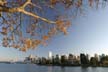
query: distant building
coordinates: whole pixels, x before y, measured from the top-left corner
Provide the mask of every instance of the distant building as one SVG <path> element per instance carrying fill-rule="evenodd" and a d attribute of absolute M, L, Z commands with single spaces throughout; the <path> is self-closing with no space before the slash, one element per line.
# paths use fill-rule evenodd
<path fill-rule="evenodd" d="M 48 59 L 52 59 L 52 52 L 50 50 L 48 54 Z"/>
<path fill-rule="evenodd" d="M 40 64 L 46 64 L 47 60 L 45 57 L 42 57 L 40 60 Z"/>
<path fill-rule="evenodd" d="M 54 60 L 54 63 L 58 65 L 59 64 L 61 63 L 60 58 L 61 57 L 57 54 Z"/>
<path fill-rule="evenodd" d="M 90 55 L 88 54 L 86 54 L 87 59 L 90 60 Z"/>
<path fill-rule="evenodd" d="M 88 65 L 89 63 L 89 61 L 86 55 L 82 53 L 80 55 L 80 59 L 81 65 Z"/>
<path fill-rule="evenodd" d="M 101 54 L 100 56 L 99 54 L 99 61 L 103 61 L 102 60 L 105 56 L 105 54 Z"/>
<path fill-rule="evenodd" d="M 67 57 L 66 55 L 62 55 L 61 58 L 61 63 L 62 65 L 66 65 L 67 63 L 68 58 Z"/>
<path fill-rule="evenodd" d="M 77 56 L 76 60 L 78 64 L 82 64 L 80 62 L 80 56 Z"/>
<path fill-rule="evenodd" d="M 74 64 L 74 60 L 73 62 L 74 59 L 74 56 L 71 54 L 69 54 L 68 59 L 68 64 Z"/>
<path fill-rule="evenodd" d="M 29 55 L 29 56 L 25 58 L 24 62 L 27 63 L 36 63 L 36 62 L 38 58 L 37 56 Z"/>
<path fill-rule="evenodd" d="M 94 54 L 94 56 L 99 62 L 100 58 L 99 60 L 99 55 L 98 54 Z"/>
<path fill-rule="evenodd" d="M 100 56 L 104 57 L 107 55 L 103 54 Z"/>

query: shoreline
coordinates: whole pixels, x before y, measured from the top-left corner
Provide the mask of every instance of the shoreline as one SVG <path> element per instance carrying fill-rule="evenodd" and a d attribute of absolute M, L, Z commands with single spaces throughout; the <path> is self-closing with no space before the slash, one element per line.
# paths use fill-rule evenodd
<path fill-rule="evenodd" d="M 37 64 L 35 65 L 42 66 L 53 66 L 66 67 L 80 67 L 84 68 L 89 67 L 108 67 L 108 66 L 87 66 L 75 65 L 56 65 L 46 64 L 48 65 L 42 64 Z"/>
<path fill-rule="evenodd" d="M 108 66 L 93 66 L 81 65 L 58 65 L 46 64 L 40 64 L 28 63 L 0 63 L 1 64 L 33 64 L 39 66 L 50 66 L 54 67 L 52 66 L 64 67 L 82 67 L 83 68 L 92 67 L 96 68 L 94 67 L 107 67 L 108 69 Z"/>

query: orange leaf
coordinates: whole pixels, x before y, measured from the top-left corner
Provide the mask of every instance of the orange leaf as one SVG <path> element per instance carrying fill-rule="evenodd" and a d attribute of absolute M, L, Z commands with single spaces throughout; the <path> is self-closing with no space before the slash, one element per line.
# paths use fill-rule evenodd
<path fill-rule="evenodd" d="M 4 35 L 7 35 L 7 28 L 6 27 L 2 27 L 2 32 L 0 32 Z"/>
<path fill-rule="evenodd" d="M 31 39 L 27 39 L 26 38 L 25 43 L 27 46 L 27 48 L 30 48 L 32 45 L 32 40 Z"/>
<path fill-rule="evenodd" d="M 48 40 L 49 38 L 49 36 L 45 36 L 47 35 L 43 36 L 43 40 Z"/>

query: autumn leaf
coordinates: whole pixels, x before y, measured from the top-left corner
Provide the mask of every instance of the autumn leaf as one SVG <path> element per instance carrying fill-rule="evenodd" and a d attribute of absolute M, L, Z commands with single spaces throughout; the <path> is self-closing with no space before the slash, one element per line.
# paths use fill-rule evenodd
<path fill-rule="evenodd" d="M 8 41 L 3 41 L 3 44 L 2 42 L 3 47 L 8 47 L 9 44 Z"/>
<path fill-rule="evenodd" d="M 6 35 L 7 35 L 7 28 L 6 27 L 2 27 L 2 31 L 1 34 Z"/>
<path fill-rule="evenodd" d="M 31 48 L 34 49 L 40 44 L 41 44 L 41 41 L 39 40 L 32 40 L 32 44 Z"/>
<path fill-rule="evenodd" d="M 67 35 L 67 27 L 63 27 L 60 29 L 64 34 L 65 35 Z"/>
<path fill-rule="evenodd" d="M 47 35 L 43 36 L 43 40 L 48 40 L 49 38 L 49 36 L 45 36 Z"/>
<path fill-rule="evenodd" d="M 36 28 L 36 24 L 31 24 L 31 30 L 35 30 Z"/>
<path fill-rule="evenodd" d="M 43 39 L 42 44 L 43 46 L 47 46 L 47 44 Z"/>
<path fill-rule="evenodd" d="M 15 40 L 14 34 L 13 33 L 10 37 L 10 41 L 11 39 L 12 41 Z"/>
<path fill-rule="evenodd" d="M 21 48 L 18 50 L 25 52 L 27 51 L 27 48 L 23 48 L 25 47 Z"/>
<path fill-rule="evenodd" d="M 71 22 L 70 21 L 66 21 L 65 26 L 66 27 L 70 27 L 71 26 Z"/>
<path fill-rule="evenodd" d="M 38 46 L 35 44 L 35 40 L 32 40 L 32 49 L 34 49 Z"/>
<path fill-rule="evenodd" d="M 66 5 L 66 8 L 68 8 L 72 5 L 74 4 L 74 0 L 64 0 L 64 4 Z"/>
<path fill-rule="evenodd" d="M 32 45 L 32 40 L 28 38 L 25 40 L 25 45 L 28 47 L 26 48 L 30 48 Z"/>
<path fill-rule="evenodd" d="M 48 36 L 51 37 L 54 35 L 56 35 L 57 31 L 58 30 L 54 27 L 53 29 L 52 27 L 48 33 Z"/>
<path fill-rule="evenodd" d="M 51 5 L 55 5 L 57 2 L 57 0 L 50 0 Z"/>
<path fill-rule="evenodd" d="M 9 47 L 12 47 L 16 49 L 20 48 L 20 45 L 14 43 Z"/>
<path fill-rule="evenodd" d="M 14 29 L 12 25 L 10 27 L 10 31 L 13 31 Z"/>
<path fill-rule="evenodd" d="M 41 44 L 41 40 L 35 40 L 35 44 L 37 45 Z"/>
<path fill-rule="evenodd" d="M 65 23 L 61 20 L 57 20 L 56 23 L 58 26 L 61 25 L 63 25 Z"/>
<path fill-rule="evenodd" d="M 77 7 L 81 7 L 82 3 L 82 0 L 78 0 L 76 4 Z"/>

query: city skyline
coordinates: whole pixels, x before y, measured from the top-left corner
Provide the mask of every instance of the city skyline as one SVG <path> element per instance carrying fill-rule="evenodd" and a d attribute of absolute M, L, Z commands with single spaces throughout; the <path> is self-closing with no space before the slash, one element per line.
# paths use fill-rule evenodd
<path fill-rule="evenodd" d="M 107 21 L 108 17 L 107 15 L 108 11 L 108 7 L 107 7 L 103 9 L 100 9 L 102 8 L 96 10 L 94 9 L 88 10 L 84 12 L 85 14 L 86 15 L 76 17 L 76 19 L 72 20 L 72 26 L 69 28 L 68 33 L 69 31 L 68 35 L 60 35 L 60 34 L 55 36 L 54 38 L 49 41 L 48 46 L 40 46 L 34 50 L 29 50 L 26 52 L 22 52 L 12 48 L 5 48 L 1 46 L 0 47 L 0 57 L 3 57 L 7 59 L 7 58 L 11 58 L 12 59 L 18 57 L 16 58 L 21 59 L 31 54 L 36 55 L 42 57 L 42 56 L 46 56 L 48 55 L 48 51 L 52 51 L 55 54 L 67 54 L 72 53 L 76 55 L 80 54 L 81 53 L 85 53 L 90 54 L 92 55 L 96 53 L 99 54 L 105 53 L 103 54 L 108 54 L 108 27 L 107 29 L 108 25 L 108 19 Z M 69 14 L 71 13 L 70 11 Z M 1 40 L 0 42 L 1 44 Z"/>
<path fill-rule="evenodd" d="M 47 58 L 48 59 L 52 59 L 53 55 L 55 57 L 57 55 L 60 57 L 64 55 L 67 57 L 71 54 L 76 57 L 79 56 L 81 55 L 79 54 L 83 54 L 88 55 L 89 58 L 88 59 L 92 58 L 90 57 L 94 57 L 99 56 L 97 57 L 101 56 L 105 55 L 103 56 L 108 56 L 108 54 L 104 54 L 104 53 L 101 54 L 95 53 L 92 55 L 91 55 L 87 53 L 81 53 L 77 54 L 77 55 L 72 53 L 64 54 L 55 54 L 51 51 L 50 50 L 47 54 L 47 56 L 41 56 Z M 16 58 L 9 58 L 11 57 L 8 58 L 4 57 L 0 57 L 0 61 L 22 61 L 27 57 L 34 57 L 32 58 L 36 57 L 40 57 L 40 56 L 29 54 L 31 55 L 26 56 L 21 59 L 20 57 L 19 60 L 16 56 Z"/>

